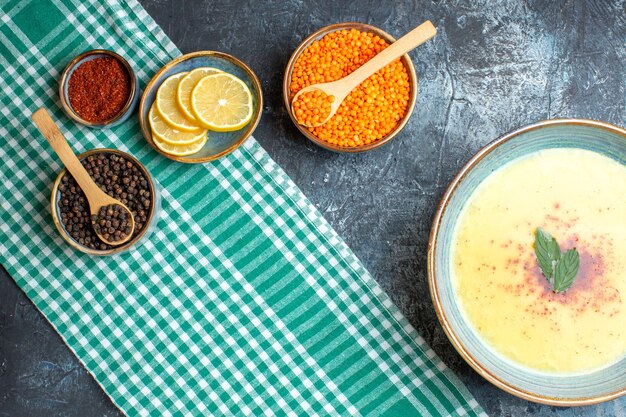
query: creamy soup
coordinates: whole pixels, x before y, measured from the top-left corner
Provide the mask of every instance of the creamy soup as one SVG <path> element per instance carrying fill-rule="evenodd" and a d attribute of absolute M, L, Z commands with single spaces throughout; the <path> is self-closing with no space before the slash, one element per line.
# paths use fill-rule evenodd
<path fill-rule="evenodd" d="M 607 366 L 626 355 L 626 167 L 614 160 L 594 152 L 575 149 L 553 149 L 539 151 L 511 162 L 493 173 L 472 193 L 461 214 L 454 235 L 452 267 L 455 290 L 465 316 L 479 335 L 497 352 L 520 365 L 539 371 L 561 373 L 576 373 Z M 539 270 L 533 248 L 536 227 L 541 227 L 555 237 L 563 251 L 575 247 L 580 254 L 580 268 L 573 286 L 566 291 L 557 294 Z"/>

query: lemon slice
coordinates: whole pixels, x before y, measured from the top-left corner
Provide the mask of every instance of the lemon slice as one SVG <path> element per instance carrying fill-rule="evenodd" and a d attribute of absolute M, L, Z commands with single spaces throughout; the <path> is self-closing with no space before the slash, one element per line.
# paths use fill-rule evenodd
<path fill-rule="evenodd" d="M 159 149 L 166 153 L 170 155 L 179 156 L 186 156 L 194 154 L 201 150 L 207 141 L 208 137 L 206 134 L 204 136 L 200 137 L 198 141 L 186 144 L 172 144 L 164 140 L 158 135 L 153 135 L 152 137 L 153 141 Z"/>
<path fill-rule="evenodd" d="M 187 118 L 179 109 L 176 98 L 177 94 L 177 88 L 180 81 L 188 72 L 184 72 L 170 76 L 162 83 L 157 92 L 155 101 L 158 112 L 165 122 L 175 129 L 185 131 L 194 131 L 199 127 L 195 121 Z"/>
<path fill-rule="evenodd" d="M 191 94 L 193 89 L 201 78 L 205 77 L 204 76 L 222 72 L 221 70 L 210 67 L 200 67 L 191 71 L 181 79 L 177 89 L 177 103 L 180 109 L 185 115 L 185 116 L 191 120 L 195 120 L 195 116 L 192 111 L 191 104 Z"/>
<path fill-rule="evenodd" d="M 158 111 L 155 110 L 155 105 L 153 104 L 150 109 L 148 116 L 148 118 L 153 136 L 157 136 L 164 141 L 174 145 L 184 145 L 196 142 L 203 138 L 207 133 L 206 129 L 198 128 L 196 130 L 187 132 L 174 129 L 163 120 Z"/>
<path fill-rule="evenodd" d="M 193 90 L 191 99 L 192 111 L 199 123 L 206 128 L 217 131 L 231 131 L 238 130 L 250 122 L 253 113 L 252 98 L 250 91 L 244 82 L 238 78 L 228 73 L 218 73 L 203 77 L 197 84 Z"/>

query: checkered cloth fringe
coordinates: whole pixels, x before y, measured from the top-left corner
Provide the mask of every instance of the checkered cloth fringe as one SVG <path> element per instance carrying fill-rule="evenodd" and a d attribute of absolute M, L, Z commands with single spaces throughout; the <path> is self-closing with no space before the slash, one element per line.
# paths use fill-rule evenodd
<path fill-rule="evenodd" d="M 72 123 L 62 112 L 59 103 L 57 79 L 69 59 L 90 48 L 110 48 L 129 59 L 143 86 L 164 63 L 181 54 L 137 2 L 4 0 L 0 6 L 0 70 L 3 88 L 0 131 L 1 180 L 0 261 L 115 403 L 127 416 L 262 415 L 414 416 L 421 415 L 482 415 L 482 410 L 458 380 L 424 342 L 320 214 L 253 138 L 236 152 L 214 163 L 192 166 L 176 163 L 157 154 L 143 139 L 136 116 L 111 130 L 90 130 Z M 162 210 L 154 232 L 145 244 L 117 257 L 100 258 L 78 253 L 65 244 L 52 224 L 49 208 L 51 185 L 62 166 L 29 118 L 40 105 L 48 108 L 77 153 L 99 147 L 113 147 L 129 152 L 146 165 L 161 186 Z"/>

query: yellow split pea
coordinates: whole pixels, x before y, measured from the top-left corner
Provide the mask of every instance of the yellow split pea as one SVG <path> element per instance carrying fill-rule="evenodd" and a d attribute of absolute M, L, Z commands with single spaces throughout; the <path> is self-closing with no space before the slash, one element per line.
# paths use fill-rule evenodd
<path fill-rule="evenodd" d="M 308 129 L 317 137 L 331 144 L 343 147 L 356 147 L 370 144 L 381 139 L 391 132 L 405 116 L 409 103 L 411 91 L 408 72 L 400 60 L 396 60 L 368 78 L 350 93 L 342 103 L 333 117 L 323 125 Z M 304 50 L 294 65 L 290 87 L 292 96 L 308 85 L 335 81 L 351 73 L 388 46 L 388 42 L 376 35 L 352 29 L 333 32 L 314 42 Z M 296 108 L 297 101 L 293 106 L 298 120 L 305 123 L 314 119 L 316 114 L 307 106 L 302 105 Z M 318 114 L 323 113 L 323 109 L 318 109 Z"/>
<path fill-rule="evenodd" d="M 319 90 L 304 92 L 293 102 L 293 111 L 298 121 L 306 126 L 313 126 L 322 123 L 329 115 L 331 111 L 331 104 L 335 101 L 335 96 L 330 96 Z"/>

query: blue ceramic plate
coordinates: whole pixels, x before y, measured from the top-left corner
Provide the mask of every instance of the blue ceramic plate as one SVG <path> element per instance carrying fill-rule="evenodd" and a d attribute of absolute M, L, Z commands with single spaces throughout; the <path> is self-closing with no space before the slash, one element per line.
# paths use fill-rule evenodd
<path fill-rule="evenodd" d="M 155 75 L 146 87 L 141 100 L 139 110 L 139 115 L 142 132 L 147 141 L 160 153 L 169 158 L 180 162 L 191 163 L 201 163 L 214 160 L 230 153 L 242 144 L 252 133 L 260 120 L 262 107 L 262 94 L 260 82 L 257 77 L 247 65 L 235 58 L 225 53 L 210 51 L 199 51 L 184 55 L 167 64 L 159 71 Z M 251 121 L 241 129 L 233 132 L 217 132 L 209 131 L 209 137 L 203 148 L 195 154 L 187 156 L 175 156 L 164 153 L 153 143 L 148 118 L 148 112 L 156 96 L 157 91 L 162 82 L 170 76 L 178 73 L 190 71 L 200 67 L 213 67 L 236 76 L 246 83 L 252 94 L 254 112 Z"/>
<path fill-rule="evenodd" d="M 595 371 L 574 375 L 550 374 L 533 371 L 510 362 L 494 353 L 473 330 L 461 312 L 454 292 L 450 268 L 450 261 L 454 228 L 464 205 L 478 185 L 497 169 L 514 159 L 539 150 L 555 148 L 579 148 L 594 151 L 614 159 L 626 165 L 626 130 L 609 124 L 588 120 L 562 119 L 546 121 L 519 129 L 496 140 L 478 152 L 463 168 L 446 191 L 434 220 L 429 243 L 428 262 L 430 291 L 439 319 L 451 342 L 467 362 L 481 375 L 499 388 L 530 401 L 563 406 L 587 405 L 613 399 L 626 393 L 626 357 L 611 366 Z"/>

